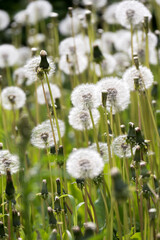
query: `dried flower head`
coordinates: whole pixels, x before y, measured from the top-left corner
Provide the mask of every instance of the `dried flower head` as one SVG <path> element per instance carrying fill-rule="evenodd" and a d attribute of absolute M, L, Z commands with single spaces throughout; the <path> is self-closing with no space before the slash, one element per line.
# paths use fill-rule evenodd
<path fill-rule="evenodd" d="M 84 179 L 89 178 L 93 179 L 93 178 L 98 176 L 103 171 L 104 163 L 99 153 L 94 150 L 92 150 L 88 148 L 82 148 L 75 151 L 74 151 L 69 155 L 66 166 L 67 170 L 68 173 L 73 177 L 77 179 Z"/>
<path fill-rule="evenodd" d="M 9 24 L 10 20 L 10 18 L 7 12 L 3 10 L 0 10 L 0 30 L 4 30 Z"/>
<path fill-rule="evenodd" d="M 0 174 L 6 174 L 6 172 L 8 169 L 12 172 L 10 173 L 13 174 L 19 171 L 20 166 L 19 157 L 16 155 L 11 154 L 8 150 L 0 150 Z"/>
<path fill-rule="evenodd" d="M 57 85 L 50 83 L 51 93 L 52 91 L 53 100 L 54 100 L 61 97 L 61 93 L 59 87 Z M 37 99 L 39 104 L 45 104 L 45 100 L 42 86 L 41 84 L 39 87 L 38 85 L 37 92 Z M 51 104 L 51 100 L 49 91 L 48 86 L 48 85 L 46 82 L 44 85 L 44 88 L 47 100 L 49 104 Z"/>
<path fill-rule="evenodd" d="M 113 151 L 115 154 L 116 155 L 121 158 L 126 157 L 128 158 L 131 157 L 131 148 L 130 144 L 127 143 L 127 135 L 121 135 L 117 137 L 113 140 L 112 147 Z M 132 148 L 133 154 L 135 153 L 135 147 Z"/>
<path fill-rule="evenodd" d="M 71 109 L 69 115 L 69 123 L 74 129 L 81 130 L 94 128 L 93 127 L 91 120 L 90 115 L 88 110 L 82 110 L 78 108 L 75 107 Z M 100 115 L 98 110 L 96 109 L 92 109 L 92 114 L 95 125 L 97 125 L 99 121 Z"/>
<path fill-rule="evenodd" d="M 109 112 L 111 107 L 112 108 L 112 112 L 114 113 L 118 111 L 122 111 L 127 108 L 130 102 L 130 92 L 128 87 L 127 84 L 120 79 L 115 77 L 111 77 L 107 78 L 104 78 L 100 80 L 97 84 L 97 89 L 99 93 L 99 98 L 102 99 L 102 91 L 106 91 L 107 93 L 107 99 L 106 103 L 107 109 Z"/>
<path fill-rule="evenodd" d="M 9 44 L 3 44 L 1 45 L 0 46 L 0 68 L 4 68 L 8 66 L 14 66 L 12 65 L 16 64 L 18 57 L 18 52 L 17 50 L 13 45 Z"/>
<path fill-rule="evenodd" d="M 140 66 L 138 70 L 137 70 L 135 66 L 128 68 L 125 72 L 123 76 L 123 81 L 127 83 L 129 88 L 131 91 L 135 90 L 134 81 L 135 78 L 138 78 L 139 80 L 138 85 L 139 83 L 139 90 L 142 90 L 147 89 L 152 85 L 153 81 L 153 75 L 151 71 L 147 67 L 141 66 Z"/>
<path fill-rule="evenodd" d="M 150 20 L 152 16 L 150 12 L 143 4 L 139 2 L 134 0 L 129 0 L 131 1 L 123 1 L 120 3 L 119 4 L 116 9 L 116 17 L 118 22 L 123 26 L 127 28 L 130 28 L 131 24 L 134 26 L 137 25 L 142 22 L 145 16 L 147 16 L 149 20 Z"/>
<path fill-rule="evenodd" d="M 42 149 L 44 148 L 48 148 L 52 146 L 54 146 L 54 142 L 52 130 L 50 122 L 50 120 L 47 120 L 38 125 L 32 130 L 31 139 L 31 144 L 38 148 Z M 65 132 L 65 126 L 63 121 L 62 120 L 58 120 L 59 127 L 60 129 L 61 136 L 62 138 Z M 52 120 L 54 133 L 56 141 L 56 142 L 59 141 L 58 133 L 56 125 L 55 120 Z"/>
<path fill-rule="evenodd" d="M 71 100 L 73 105 L 78 108 L 83 109 L 87 109 L 96 108 L 100 105 L 100 101 L 98 97 L 96 86 L 95 84 L 90 84 L 86 83 L 88 84 L 81 84 L 74 88 L 71 94 Z"/>
<path fill-rule="evenodd" d="M 3 108 L 9 110 L 14 109 L 18 109 L 23 107 L 26 101 L 26 96 L 24 92 L 21 88 L 12 86 L 11 87 L 7 87 L 2 90 L 1 95 L 1 100 Z"/>

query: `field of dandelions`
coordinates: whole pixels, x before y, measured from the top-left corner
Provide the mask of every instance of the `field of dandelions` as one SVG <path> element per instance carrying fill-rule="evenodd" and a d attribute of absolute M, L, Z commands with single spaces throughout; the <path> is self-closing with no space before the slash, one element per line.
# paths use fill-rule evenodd
<path fill-rule="evenodd" d="M 160 0 L 140 1 L 128 0 L 115 2 L 104 0 L 91 0 L 73 1 L 73 5 L 66 10 L 66 17 L 61 19 L 50 2 L 43 0 L 29 2 L 26 8 L 11 16 L 4 10 L 0 10 L 0 33 L 2 37 L 0 48 L 0 239 L 17 240 L 127 240 L 153 240 L 160 239 L 160 95 L 158 87 L 160 79 Z"/>

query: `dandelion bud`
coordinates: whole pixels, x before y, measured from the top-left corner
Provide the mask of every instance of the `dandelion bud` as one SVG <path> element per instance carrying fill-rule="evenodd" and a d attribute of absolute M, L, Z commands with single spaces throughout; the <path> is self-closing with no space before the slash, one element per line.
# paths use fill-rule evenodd
<path fill-rule="evenodd" d="M 7 200 L 10 201 L 14 199 L 15 189 L 13 183 L 11 174 L 10 170 L 7 170 L 7 176 L 6 183 L 6 187 L 5 191 Z"/>
<path fill-rule="evenodd" d="M 42 195 L 43 199 L 47 199 L 48 195 L 47 183 L 46 179 L 43 179 L 42 184 L 41 197 Z"/>
<path fill-rule="evenodd" d="M 82 179 L 76 179 L 77 186 L 79 189 L 83 189 L 84 185 L 84 181 L 86 180 Z"/>
<path fill-rule="evenodd" d="M 130 167 L 132 179 L 134 182 L 136 180 L 136 176 L 135 169 L 133 164 L 131 164 Z"/>
<path fill-rule="evenodd" d="M 59 213 L 60 212 L 61 212 L 60 200 L 59 197 L 56 196 L 55 198 L 54 207 L 55 212 Z"/>
<path fill-rule="evenodd" d="M 38 48 L 34 47 L 32 49 L 31 47 L 32 57 L 34 57 L 35 56 L 38 50 Z"/>
<path fill-rule="evenodd" d="M 87 239 L 93 236 L 96 230 L 96 224 L 92 222 L 88 222 L 84 223 L 85 232 L 84 233 L 84 239 Z"/>
<path fill-rule="evenodd" d="M 129 193 L 128 186 L 123 180 L 119 170 L 119 169 L 115 167 L 111 169 L 111 175 L 113 183 L 114 194 L 115 198 L 117 201 L 121 201 L 125 200 L 129 197 Z"/>
<path fill-rule="evenodd" d="M 149 199 L 150 195 L 151 195 L 151 191 L 147 183 L 144 183 L 142 188 L 143 196 L 144 198 Z"/>
<path fill-rule="evenodd" d="M 13 225 L 15 228 L 20 226 L 20 214 L 21 213 L 17 212 L 17 210 L 12 210 L 12 213 Z"/>
<path fill-rule="evenodd" d="M 136 147 L 134 159 L 135 162 L 138 163 L 141 161 L 141 149 L 139 145 L 136 146 Z"/>
<path fill-rule="evenodd" d="M 93 48 L 93 61 L 99 64 L 101 63 L 104 58 L 104 57 L 98 45 L 94 45 Z"/>
<path fill-rule="evenodd" d="M 156 217 L 156 214 L 157 210 L 155 208 L 151 208 L 150 210 L 149 208 L 149 216 L 152 223 L 155 219 Z"/>
<path fill-rule="evenodd" d="M 156 100 L 152 100 L 152 105 L 154 109 L 155 109 L 157 105 L 157 101 Z"/>
<path fill-rule="evenodd" d="M 52 146 L 50 149 L 50 153 L 54 155 L 56 153 L 55 146 Z"/>
<path fill-rule="evenodd" d="M 134 55 L 133 60 L 134 60 L 134 64 L 135 64 L 137 71 L 139 68 L 139 60 L 137 55 Z"/>
<path fill-rule="evenodd" d="M 142 178 L 146 178 L 150 177 L 150 173 L 146 167 L 146 165 L 147 163 L 143 161 L 141 161 L 140 164 L 140 173 L 142 177 Z"/>
<path fill-rule="evenodd" d="M 0 150 L 4 149 L 3 148 L 3 143 L 0 142 Z"/>
<path fill-rule="evenodd" d="M 120 125 L 121 130 L 122 134 L 125 134 L 126 131 L 125 126 L 123 123 L 122 125 Z"/>
<path fill-rule="evenodd" d="M 148 16 L 146 16 L 144 17 L 143 26 L 146 34 L 147 34 L 149 30 L 149 21 Z"/>
<path fill-rule="evenodd" d="M 130 122 L 129 123 L 129 128 L 127 138 L 127 142 L 132 143 L 134 143 L 136 138 L 135 126 L 134 123 Z"/>
<path fill-rule="evenodd" d="M 137 127 L 135 128 L 136 136 L 136 142 L 137 144 L 141 144 L 144 143 L 144 139 L 142 135 L 141 131 L 139 127 Z"/>
<path fill-rule="evenodd" d="M 82 240 L 83 238 L 83 236 L 81 230 L 79 226 L 74 226 L 72 229 L 74 237 L 75 240 Z"/>
<path fill-rule="evenodd" d="M 103 29 L 98 29 L 98 33 L 101 39 L 101 37 L 104 31 Z"/>
<path fill-rule="evenodd" d="M 60 179 L 58 177 L 56 180 L 57 188 L 57 193 L 59 197 L 61 194 L 61 186 Z"/>
<path fill-rule="evenodd" d="M 158 97 L 158 84 L 155 80 L 153 83 L 153 85 L 152 89 L 151 94 L 154 99 L 157 99 Z"/>
<path fill-rule="evenodd" d="M 57 221 L 54 215 L 53 210 L 51 207 L 48 207 L 48 210 L 49 222 L 50 225 L 55 226 L 57 223 Z"/>
<path fill-rule="evenodd" d="M 156 236 L 156 238 L 157 240 L 160 239 L 160 234 L 159 232 Z"/>
<path fill-rule="evenodd" d="M 6 237 L 5 236 L 5 232 L 4 225 L 2 221 L 0 221 L 0 238 Z"/>
<path fill-rule="evenodd" d="M 47 52 L 45 50 L 41 50 L 40 55 L 41 59 L 40 66 L 39 64 L 40 68 L 44 69 L 44 70 L 49 68 L 49 64 L 47 58 Z"/>
<path fill-rule="evenodd" d="M 68 13 L 71 18 L 72 18 L 73 14 L 73 11 L 72 13 L 73 9 L 72 7 L 68 7 Z"/>
<path fill-rule="evenodd" d="M 106 107 L 107 95 L 107 91 L 102 91 L 102 104 L 105 109 Z"/>
<path fill-rule="evenodd" d="M 87 22 L 90 23 L 91 21 L 91 11 L 90 10 L 86 10 L 85 14 Z"/>
<path fill-rule="evenodd" d="M 50 240 L 57 240 L 57 230 L 56 229 L 52 229 L 54 230 L 52 231 L 50 236 L 49 239 Z"/>
<path fill-rule="evenodd" d="M 51 12 L 50 14 L 50 18 L 53 18 L 51 19 L 56 20 L 58 17 L 59 16 L 58 13 L 55 12 Z"/>

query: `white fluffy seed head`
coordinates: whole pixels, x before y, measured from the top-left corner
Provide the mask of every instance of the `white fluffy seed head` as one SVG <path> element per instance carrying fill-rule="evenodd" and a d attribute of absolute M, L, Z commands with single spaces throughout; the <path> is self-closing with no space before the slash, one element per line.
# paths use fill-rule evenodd
<path fill-rule="evenodd" d="M 128 68 L 125 72 L 123 76 L 123 81 L 127 83 L 129 88 L 131 91 L 135 90 L 134 83 L 134 78 L 139 78 L 139 84 L 140 90 L 148 89 L 152 84 L 154 79 L 153 80 L 153 75 L 151 71 L 147 67 L 141 66 L 140 66 L 138 71 L 135 66 Z"/>
<path fill-rule="evenodd" d="M 75 107 L 70 110 L 68 118 L 69 118 L 69 123 L 74 129 L 79 130 L 92 129 L 93 127 L 91 120 L 90 115 L 88 110 L 82 110 L 78 108 Z M 99 121 L 100 117 L 99 111 L 96 109 L 91 109 L 94 122 L 95 125 L 97 125 Z"/>
<path fill-rule="evenodd" d="M 95 71 L 97 76 L 100 77 L 101 77 L 101 75 L 105 76 L 113 73 L 115 69 L 116 65 L 116 62 L 113 56 L 109 54 L 104 54 L 104 59 L 100 64 L 96 64 L 95 67 Z"/>
<path fill-rule="evenodd" d="M 48 148 L 55 145 L 54 141 L 53 134 L 50 122 L 50 120 L 47 120 L 38 125 L 32 130 L 31 139 L 31 141 L 30 139 L 32 145 L 40 149 L 47 148 Z M 63 137 L 65 132 L 65 125 L 63 121 L 62 120 L 58 120 L 58 123 L 60 131 L 61 137 Z M 55 120 L 52 120 L 54 133 L 56 142 L 59 141 L 57 126 L 56 125 Z"/>
<path fill-rule="evenodd" d="M 9 24 L 10 20 L 10 18 L 7 12 L 3 10 L 0 10 L 0 30 L 4 30 Z"/>
<path fill-rule="evenodd" d="M 110 5 L 105 9 L 103 16 L 103 18 L 105 21 L 106 22 L 109 24 L 117 24 L 117 20 L 115 15 L 116 9 L 119 3 L 114 3 Z"/>
<path fill-rule="evenodd" d="M 13 73 L 13 78 L 14 82 L 18 85 L 22 85 L 26 80 L 27 82 L 27 80 L 29 76 L 27 75 L 24 67 L 19 67 L 21 68 L 17 68 Z"/>
<path fill-rule="evenodd" d="M 11 172 L 11 174 L 13 174 L 19 171 L 20 166 L 19 157 L 16 155 L 11 154 L 8 150 L 0 150 L 0 174 L 1 174 L 5 175 L 8 168 Z"/>
<path fill-rule="evenodd" d="M 26 73 L 26 74 L 30 76 L 30 77 L 26 83 L 26 85 L 30 85 L 34 82 L 37 81 L 38 77 L 37 76 L 37 68 L 38 68 L 40 64 L 41 58 L 40 56 L 34 56 L 36 57 L 32 57 L 27 63 L 24 67 L 25 67 Z M 49 69 L 48 76 L 49 78 L 53 77 L 53 75 L 55 71 L 55 65 L 51 58 L 49 57 L 47 58 L 49 65 Z"/>
<path fill-rule="evenodd" d="M 104 162 L 109 162 L 109 160 L 108 147 L 107 143 L 99 142 L 100 154 L 103 159 Z M 97 146 L 96 143 L 94 143 L 88 147 L 91 149 L 96 150 L 97 150 Z"/>
<path fill-rule="evenodd" d="M 102 91 L 106 91 L 107 93 L 107 97 L 106 106 L 108 111 L 110 111 L 111 106 L 112 108 L 112 112 L 115 113 L 118 111 L 122 111 L 126 109 L 128 106 L 130 102 L 130 92 L 128 87 L 127 84 L 120 79 L 116 77 L 107 77 L 109 78 L 104 78 L 100 80 L 97 84 L 97 90 L 99 94 L 99 98 L 102 99 Z"/>
<path fill-rule="evenodd" d="M 119 4 L 116 9 L 116 17 L 118 22 L 123 26 L 127 28 L 130 28 L 132 23 L 133 27 L 134 26 L 139 24 L 142 23 L 143 19 L 147 16 L 149 20 L 150 20 L 152 16 L 150 12 L 143 4 L 139 2 L 134 0 L 129 0 L 131 1 L 123 1 L 120 3 Z"/>
<path fill-rule="evenodd" d="M 36 1 L 30 2 L 27 7 L 26 9 L 28 14 L 28 20 L 30 24 L 34 24 L 41 20 L 46 18 L 49 17 L 49 16 L 52 11 L 52 6 L 48 1 L 42 0 L 38 0 Z"/>
<path fill-rule="evenodd" d="M 74 151 L 69 155 L 66 166 L 68 174 L 77 179 L 84 179 L 88 178 L 92 179 L 95 177 L 96 177 L 101 174 L 102 170 L 103 172 L 104 163 L 99 153 L 94 150 L 92 150 L 88 148 L 82 148 L 75 151 Z"/>
<path fill-rule="evenodd" d="M 126 141 L 127 139 L 127 135 L 121 135 L 117 137 L 113 140 L 112 147 L 112 149 L 115 154 L 116 155 L 121 158 L 126 157 L 128 158 L 131 157 L 131 150 L 130 143 L 129 145 Z M 135 153 L 135 147 L 132 148 L 133 154 Z"/>
<path fill-rule="evenodd" d="M 26 10 L 22 10 L 16 13 L 14 17 L 14 21 L 19 24 L 22 25 L 26 25 L 27 24 L 28 14 L 27 10 L 25 9 Z"/>
<path fill-rule="evenodd" d="M 29 42 L 27 43 L 31 46 L 34 46 L 38 44 L 38 45 L 44 42 L 45 42 L 46 37 L 45 36 L 44 34 L 40 33 L 37 34 L 33 36 L 30 36 L 27 41 Z"/>
<path fill-rule="evenodd" d="M 20 66 L 24 66 L 26 63 L 31 57 L 32 53 L 30 48 L 28 47 L 22 47 L 18 49 L 17 48 L 18 54 L 18 58 L 16 64 L 18 64 Z"/>
<path fill-rule="evenodd" d="M 88 84 L 81 84 L 73 89 L 72 93 L 71 94 L 71 99 L 73 106 L 81 109 L 88 109 L 97 108 L 100 104 L 101 103 L 98 97 L 96 86 L 95 84 L 90 84 L 86 83 Z"/>
<path fill-rule="evenodd" d="M 9 44 L 4 44 L 0 45 L 0 68 L 4 68 L 8 66 L 12 66 L 16 64 L 18 57 L 18 52 L 17 50 L 13 45 Z"/>
<path fill-rule="evenodd" d="M 89 3 L 93 4 L 93 6 L 97 9 L 103 8 L 107 3 L 107 0 L 83 0 L 84 5 L 91 4 Z"/>
<path fill-rule="evenodd" d="M 18 109 L 23 107 L 26 101 L 26 96 L 24 92 L 21 88 L 12 86 L 8 87 L 7 87 L 2 90 L 1 97 L 1 101 L 3 108 L 7 110 Z"/>
<path fill-rule="evenodd" d="M 61 93 L 59 87 L 57 85 L 50 83 L 51 93 L 52 91 L 53 100 L 54 100 L 61 97 Z M 39 87 L 38 85 L 37 92 L 37 99 L 39 104 L 45 104 L 45 100 L 42 86 L 41 84 Z M 44 88 L 47 100 L 49 104 L 51 104 L 51 100 L 49 91 L 48 86 L 48 85 L 46 82 L 44 85 Z"/>
<path fill-rule="evenodd" d="M 63 55 L 60 57 L 59 66 L 59 67 L 65 74 L 70 75 L 76 74 L 77 75 L 83 73 L 86 69 L 88 65 L 88 57 L 87 59 L 86 55 L 82 54 L 77 54 L 79 55 L 72 55 L 66 56 L 68 55 Z"/>

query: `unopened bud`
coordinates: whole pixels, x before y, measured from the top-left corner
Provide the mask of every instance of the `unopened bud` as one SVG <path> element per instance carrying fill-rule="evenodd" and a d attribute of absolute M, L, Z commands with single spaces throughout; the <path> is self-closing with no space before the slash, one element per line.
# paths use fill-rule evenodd
<path fill-rule="evenodd" d="M 42 184 L 41 197 L 42 195 L 43 199 L 47 199 L 48 195 L 47 183 L 46 179 L 43 179 Z"/>
<path fill-rule="evenodd" d="M 138 144 L 142 144 L 144 141 L 144 139 L 142 135 L 141 129 L 138 127 L 135 128 L 136 134 L 136 143 Z"/>
<path fill-rule="evenodd" d="M 49 239 L 50 240 L 57 240 L 57 230 L 56 229 L 52 229 L 54 230 L 52 231 L 50 236 Z"/>
<path fill-rule="evenodd" d="M 60 179 L 58 177 L 56 180 L 57 188 L 57 193 L 59 197 L 61 194 L 61 186 Z"/>
<path fill-rule="evenodd" d="M 91 21 L 91 11 L 90 10 L 86 10 L 85 12 L 86 20 L 89 24 Z"/>
<path fill-rule="evenodd" d="M 82 179 L 76 179 L 77 186 L 80 190 L 81 189 L 84 187 L 84 181 L 86 180 Z"/>
<path fill-rule="evenodd" d="M 120 126 L 122 134 L 125 134 L 126 131 L 125 126 L 126 125 L 122 124 Z"/>
<path fill-rule="evenodd" d="M 75 240 L 82 240 L 83 238 L 83 236 L 81 230 L 79 226 L 74 226 L 72 229 L 74 237 Z"/>
<path fill-rule="evenodd" d="M 34 47 L 32 49 L 31 47 L 32 57 L 34 57 L 35 56 L 38 50 L 38 48 Z"/>
<path fill-rule="evenodd" d="M 96 224 L 92 222 L 88 222 L 84 223 L 85 232 L 84 233 L 84 238 L 87 239 L 93 236 L 96 230 Z"/>
<path fill-rule="evenodd" d="M 137 55 L 136 56 L 135 54 L 133 58 L 134 62 L 135 65 L 138 71 L 139 68 L 139 60 Z"/>
<path fill-rule="evenodd" d="M 10 170 L 7 170 L 7 176 L 6 183 L 6 187 L 5 191 L 7 200 L 12 201 L 10 200 L 14 200 L 15 189 L 13 183 L 11 174 Z"/>
<path fill-rule="evenodd" d="M 68 7 L 68 13 L 71 18 L 73 15 L 73 8 L 72 7 Z"/>
<path fill-rule="evenodd" d="M 12 213 L 13 225 L 15 228 L 20 226 L 20 213 L 15 210 L 12 210 Z"/>
<path fill-rule="evenodd" d="M 94 45 L 93 48 L 93 61 L 99 64 L 103 61 L 104 57 L 98 45 Z"/>
<path fill-rule="evenodd" d="M 56 196 L 55 198 L 54 207 L 55 212 L 59 213 L 60 212 L 61 212 L 60 200 L 59 197 Z"/>
<path fill-rule="evenodd" d="M 149 30 L 149 25 L 148 16 L 146 16 L 144 17 L 143 26 L 146 34 L 147 34 Z"/>
<path fill-rule="evenodd" d="M 57 221 L 54 215 L 53 210 L 51 207 L 48 207 L 48 210 L 49 222 L 50 225 L 55 226 L 57 223 Z"/>
<path fill-rule="evenodd" d="M 150 210 L 149 208 L 149 215 L 151 222 L 155 220 L 157 211 L 155 208 L 151 208 Z"/>
<path fill-rule="evenodd" d="M 49 64 L 47 58 L 47 52 L 45 50 L 41 50 L 40 54 L 41 60 L 39 67 L 43 69 L 44 69 L 44 70 L 49 68 Z"/>

